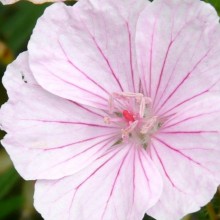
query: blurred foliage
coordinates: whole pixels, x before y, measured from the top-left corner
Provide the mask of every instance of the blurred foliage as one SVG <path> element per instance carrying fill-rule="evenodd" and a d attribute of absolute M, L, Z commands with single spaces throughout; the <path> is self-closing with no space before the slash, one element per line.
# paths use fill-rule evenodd
<path fill-rule="evenodd" d="M 0 5 L 0 76 L 2 77 L 7 64 L 11 62 L 20 52 L 26 50 L 27 44 L 38 17 L 42 14 L 44 10 L 49 4 L 37 5 L 27 2 L 20 2 L 13 5 L 7 6 Z M 0 220 L 38 220 L 42 219 L 40 215 L 36 213 L 33 207 L 33 199 L 34 183 L 30 181 L 28 182 L 21 179 L 21 178 L 15 170 L 7 154 L 0 145 Z M 220 219 L 220 193 L 217 193 L 211 203 L 204 207 L 198 212 L 185 217 L 184 220 L 216 220 Z M 0 104 L 4 103 L 7 99 L 6 93 L 1 84 L 0 86 Z M 207 2 L 211 3 L 217 10 L 220 15 L 220 0 L 204 0 Z M 154 219 L 146 215 L 143 220 L 152 220 Z M 0 139 L 3 139 L 4 133 L 0 130 Z"/>

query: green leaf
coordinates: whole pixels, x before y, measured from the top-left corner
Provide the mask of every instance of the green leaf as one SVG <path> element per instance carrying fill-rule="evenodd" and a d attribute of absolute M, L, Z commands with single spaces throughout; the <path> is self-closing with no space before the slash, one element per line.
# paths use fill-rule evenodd
<path fill-rule="evenodd" d="M 6 200 L 0 202 L 0 220 L 3 219 L 7 216 L 15 211 L 20 210 L 18 209 L 22 208 L 23 204 L 23 197 L 21 196 L 17 196 L 10 198 Z"/>
<path fill-rule="evenodd" d="M 7 194 L 8 194 L 13 187 L 17 182 L 19 180 L 19 176 L 13 167 L 9 169 L 0 176 L 0 200 Z M 0 206 L 1 208 L 1 204 Z"/>
<path fill-rule="evenodd" d="M 35 5 L 29 2 L 20 2 L 16 4 L 11 6 L 0 6 L 1 10 L 1 7 L 5 7 L 0 16 L 0 22 L 1 30 L 0 37 L 2 34 L 2 38 L 5 39 L 7 44 L 12 51 L 16 54 L 18 54 L 21 50 L 25 50 L 26 49 L 27 41 L 29 40 L 30 36 L 38 18 L 40 17 L 45 9 L 49 4 L 37 5 Z"/>

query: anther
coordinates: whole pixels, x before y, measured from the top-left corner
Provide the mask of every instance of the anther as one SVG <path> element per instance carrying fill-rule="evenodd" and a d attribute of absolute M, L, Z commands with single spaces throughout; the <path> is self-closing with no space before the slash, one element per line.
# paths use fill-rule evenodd
<path fill-rule="evenodd" d="M 105 116 L 104 119 L 104 123 L 106 124 L 110 124 L 110 120 L 111 121 L 109 117 L 107 116 Z"/>
<path fill-rule="evenodd" d="M 127 128 L 123 129 L 121 129 L 122 137 L 123 141 L 124 140 L 128 138 L 130 133 L 134 130 L 138 123 L 138 121 L 135 121 L 131 123 Z"/>
<path fill-rule="evenodd" d="M 111 118 L 107 116 L 105 116 L 104 119 L 104 123 L 107 124 L 115 123 L 122 122 L 122 118 L 115 118 L 113 117 Z"/>
<path fill-rule="evenodd" d="M 144 134 L 148 133 L 152 128 L 153 130 L 153 128 L 155 125 L 157 121 L 157 117 L 155 116 L 151 117 L 153 118 L 148 119 L 142 127 L 141 131 L 139 132 L 143 134 Z"/>

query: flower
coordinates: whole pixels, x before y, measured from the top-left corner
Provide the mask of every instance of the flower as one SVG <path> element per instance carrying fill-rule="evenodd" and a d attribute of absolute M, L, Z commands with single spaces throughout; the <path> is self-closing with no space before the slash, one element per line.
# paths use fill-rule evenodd
<path fill-rule="evenodd" d="M 211 199 L 220 181 L 220 134 L 220 98 L 219 94 L 220 38 L 219 19 L 213 7 L 198 0 L 156 0 L 151 3 L 144 0 L 81 0 L 72 7 L 59 3 L 51 5 L 38 21 L 28 45 L 28 51 L 21 54 L 7 69 L 3 81 L 8 93 L 9 100 L 1 109 L 1 126 L 7 133 L 2 143 L 11 157 L 19 173 L 27 180 L 37 180 L 34 199 L 36 208 L 46 220 L 73 219 L 111 220 L 115 219 L 126 220 L 141 220 L 145 212 L 158 220 L 177 220 L 189 213 L 197 210 Z"/>

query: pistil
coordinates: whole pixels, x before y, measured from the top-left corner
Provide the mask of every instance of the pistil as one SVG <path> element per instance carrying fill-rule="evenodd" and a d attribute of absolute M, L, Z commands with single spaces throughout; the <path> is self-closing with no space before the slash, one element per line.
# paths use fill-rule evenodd
<path fill-rule="evenodd" d="M 121 134 L 121 138 L 119 143 L 126 142 L 130 139 L 136 140 L 141 143 L 145 150 L 150 141 L 150 137 L 160 128 L 161 124 L 157 116 L 152 115 L 151 102 L 151 98 L 147 97 L 140 93 L 135 93 L 127 92 L 129 93 L 122 92 L 124 93 L 113 93 L 109 100 L 109 116 L 104 116 L 104 122 L 107 124 L 116 123 L 120 128 Z"/>

